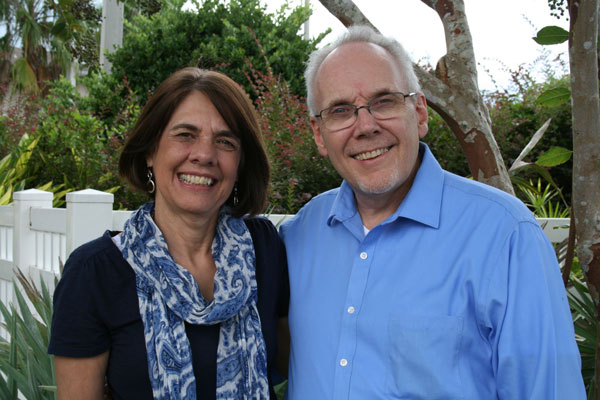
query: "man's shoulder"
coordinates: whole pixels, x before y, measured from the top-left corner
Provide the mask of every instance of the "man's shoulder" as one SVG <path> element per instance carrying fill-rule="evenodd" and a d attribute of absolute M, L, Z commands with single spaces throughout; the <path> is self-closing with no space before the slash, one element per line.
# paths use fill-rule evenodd
<path fill-rule="evenodd" d="M 472 210 L 478 208 L 492 212 L 502 213 L 507 216 L 511 216 L 518 221 L 534 221 L 534 216 L 521 200 L 516 197 L 493 186 L 444 171 L 445 175 L 444 184 L 444 201 L 450 206 L 455 206 L 459 207 L 461 204 Z"/>
<path fill-rule="evenodd" d="M 306 204 L 291 218 L 283 222 L 280 228 L 280 231 L 286 231 L 292 229 L 299 224 L 304 223 L 316 223 L 321 222 L 325 223 L 329 215 L 334 202 L 339 192 L 340 188 L 331 189 L 318 195 L 313 198 Z"/>

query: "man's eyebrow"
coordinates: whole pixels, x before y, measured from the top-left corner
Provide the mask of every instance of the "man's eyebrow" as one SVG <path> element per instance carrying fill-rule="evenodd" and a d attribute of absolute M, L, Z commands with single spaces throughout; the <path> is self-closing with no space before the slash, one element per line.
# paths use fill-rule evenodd
<path fill-rule="evenodd" d="M 334 98 L 334 99 L 329 101 L 326 106 L 325 108 L 327 108 L 338 105 L 348 104 L 352 104 L 350 101 L 346 100 L 345 99 L 345 98 L 340 97 L 338 98 Z"/>
<path fill-rule="evenodd" d="M 338 97 L 333 99 L 328 102 L 324 109 L 334 106 L 339 105 L 350 105 L 354 104 L 345 97 Z M 369 95 L 368 100 L 369 101 L 379 96 L 392 93 L 399 91 L 392 88 L 384 88 L 380 89 L 374 91 Z"/>

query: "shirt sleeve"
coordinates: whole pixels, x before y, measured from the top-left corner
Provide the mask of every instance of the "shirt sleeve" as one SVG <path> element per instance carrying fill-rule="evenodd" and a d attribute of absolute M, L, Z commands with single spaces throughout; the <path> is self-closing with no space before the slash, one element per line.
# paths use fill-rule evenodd
<path fill-rule="evenodd" d="M 97 292 L 98 292 L 96 274 L 102 268 L 97 265 L 98 259 L 94 257 L 82 257 L 80 252 L 67 259 L 62 276 L 54 292 L 51 335 L 48 352 L 55 355 L 69 357 L 92 357 L 107 351 L 110 345 L 109 332 L 100 316 Z"/>
<path fill-rule="evenodd" d="M 498 260 L 492 265 L 493 271 L 490 277 L 486 308 L 483 316 L 493 355 L 492 362 L 499 399 L 585 399 L 586 395 L 581 374 L 581 361 L 576 342 L 570 309 L 553 247 L 539 226 L 533 222 L 521 222 L 515 231 L 505 240 Z"/>

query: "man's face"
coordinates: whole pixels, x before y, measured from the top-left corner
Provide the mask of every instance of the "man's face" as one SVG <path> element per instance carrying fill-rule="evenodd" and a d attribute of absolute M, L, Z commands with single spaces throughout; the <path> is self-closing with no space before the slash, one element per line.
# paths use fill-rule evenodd
<path fill-rule="evenodd" d="M 327 129 L 318 118 L 310 117 L 316 143 L 321 154 L 328 157 L 338 172 L 353 188 L 358 200 L 386 194 L 397 200 L 401 201 L 409 190 L 419 165 L 418 154 L 418 142 L 427 132 L 427 110 L 424 96 L 420 93 L 415 96 L 405 98 L 405 105 L 395 118 L 377 121 L 366 109 L 360 109 L 355 122 L 347 128 L 334 131 Z M 315 97 L 318 111 L 335 105 L 350 104 L 357 106 L 365 105 L 376 96 L 386 93 L 401 92 L 407 95 L 411 88 L 407 88 L 397 65 L 389 53 L 377 45 L 359 42 L 346 44 L 333 51 L 321 65 L 315 83 Z"/>

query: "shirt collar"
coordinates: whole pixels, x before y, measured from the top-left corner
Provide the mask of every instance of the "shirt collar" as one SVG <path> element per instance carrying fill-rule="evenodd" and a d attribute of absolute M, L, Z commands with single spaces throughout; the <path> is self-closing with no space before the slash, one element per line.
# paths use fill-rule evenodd
<path fill-rule="evenodd" d="M 352 218 L 358 214 L 353 191 L 351 187 L 346 180 L 343 180 L 331 208 L 327 221 L 331 225 L 334 221 L 342 222 Z"/>
<path fill-rule="evenodd" d="M 385 220 L 382 224 L 390 223 L 400 218 L 410 219 L 435 228 L 439 227 L 439 223 L 444 181 L 444 172 L 426 144 L 420 143 L 419 152 L 422 156 L 422 161 L 411 188 L 397 210 Z M 353 192 L 349 184 L 344 179 L 332 205 L 327 221 L 330 226 L 335 221 L 342 222 L 352 218 L 358 214 Z"/>

